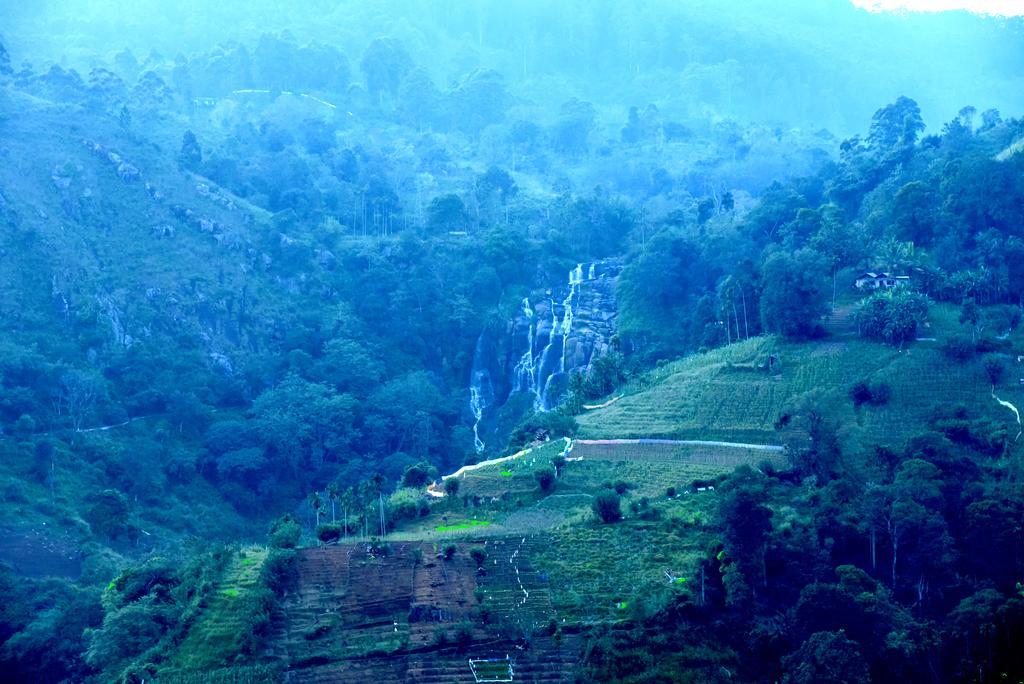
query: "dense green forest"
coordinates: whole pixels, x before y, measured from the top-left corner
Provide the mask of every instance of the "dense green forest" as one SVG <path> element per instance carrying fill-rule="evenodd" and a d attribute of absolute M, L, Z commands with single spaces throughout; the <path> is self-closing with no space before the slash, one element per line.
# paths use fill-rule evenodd
<path fill-rule="evenodd" d="M 274 681 L 281 678 L 283 617 L 302 580 L 302 549 L 357 538 L 382 557 L 422 538 L 419 519 L 508 514 L 512 490 L 461 493 L 457 478 L 428 493 L 423 487 L 468 463 L 559 445 L 552 461 L 524 474 L 529 500 L 568 488 L 574 437 L 718 440 L 784 449 L 784 462 L 757 460 L 639 495 L 629 480 L 582 484 L 594 512 L 543 529 L 568 544 L 574 529 L 643 529 L 650 544 L 693 546 L 687 585 L 618 603 L 627 615 L 550 628 L 580 639 L 576 682 L 1020 681 L 1024 609 L 1024 468 L 1019 416 L 1024 289 L 1024 22 L 958 13 L 875 15 L 842 3 L 310 2 L 302 12 L 281 3 L 81 3 L 50 1 L 5 8 L 0 73 L 0 679 L 13 682 Z M 672 402 L 706 380 L 702 358 L 745 383 L 737 393 L 769 396 L 760 433 L 720 409 L 701 429 L 672 429 Z M 791 397 L 761 380 L 838 353 L 827 387 L 809 370 Z M 906 397 L 895 363 L 912 369 L 947 395 Z M 676 488 L 715 492 L 716 504 L 679 517 Z M 867 295 L 855 284 L 870 272 L 902 281 Z M 465 624 L 430 649 L 483 641 Z M 981 388 L 982 406 L 951 394 L 965 382 Z M 220 621 L 237 637 L 201 638 Z M 440 562 L 470 556 L 453 545 Z"/>

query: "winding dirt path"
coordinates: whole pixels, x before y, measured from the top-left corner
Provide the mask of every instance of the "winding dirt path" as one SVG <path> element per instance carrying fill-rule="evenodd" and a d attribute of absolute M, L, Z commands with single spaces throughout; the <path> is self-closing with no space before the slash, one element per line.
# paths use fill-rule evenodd
<path fill-rule="evenodd" d="M 456 471 L 448 475 L 443 476 L 439 482 L 431 483 L 427 488 L 427 494 L 438 498 L 442 498 L 446 495 L 443 489 L 443 482 L 448 479 L 462 477 L 467 473 L 486 467 L 514 460 L 522 457 L 533 451 L 536 447 L 530 447 L 509 456 L 486 460 L 473 464 L 463 466 Z M 570 442 L 569 438 L 565 438 L 566 442 Z"/>
<path fill-rule="evenodd" d="M 780 445 L 770 445 L 720 441 L 698 440 L 642 439 L 615 439 L 593 440 L 579 439 L 575 440 L 565 437 L 565 448 L 562 453 L 564 457 L 568 457 L 576 444 L 591 445 L 659 444 L 689 446 L 711 446 L 780 453 L 784 451 L 784 447 Z M 444 480 L 462 477 L 467 473 L 486 467 L 518 459 L 528 454 L 538 447 L 530 447 L 509 456 L 483 461 L 475 464 L 467 465 L 448 475 L 443 476 L 440 481 L 432 483 L 425 489 L 428 495 L 438 498 L 446 497 L 443 486 Z M 567 460 L 580 460 L 569 458 Z"/>

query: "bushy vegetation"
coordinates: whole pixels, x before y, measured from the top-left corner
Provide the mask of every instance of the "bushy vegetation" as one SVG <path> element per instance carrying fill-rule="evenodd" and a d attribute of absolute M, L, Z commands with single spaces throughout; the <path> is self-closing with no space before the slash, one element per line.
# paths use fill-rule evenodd
<path fill-rule="evenodd" d="M 604 491 L 599 493 L 594 497 L 594 501 L 592 507 L 595 514 L 603 523 L 611 523 L 619 521 L 622 517 L 621 506 L 621 498 L 618 492 L 612 491 Z"/>
<path fill-rule="evenodd" d="M 925 321 L 928 311 L 928 299 L 921 294 L 903 289 L 892 292 L 878 293 L 866 299 L 861 305 L 856 317 L 861 334 L 867 338 L 886 342 L 890 344 L 902 344 L 915 339 L 920 325 Z"/>
<path fill-rule="evenodd" d="M 542 492 L 546 493 L 552 490 L 556 481 L 556 474 L 554 468 L 541 468 L 534 473 L 538 486 Z"/>
<path fill-rule="evenodd" d="M 856 407 L 859 407 L 866 404 L 877 406 L 881 406 L 887 404 L 891 396 L 892 391 L 891 386 L 883 382 L 875 383 L 869 383 L 866 381 L 859 381 L 852 386 L 849 393 L 851 399 Z"/>

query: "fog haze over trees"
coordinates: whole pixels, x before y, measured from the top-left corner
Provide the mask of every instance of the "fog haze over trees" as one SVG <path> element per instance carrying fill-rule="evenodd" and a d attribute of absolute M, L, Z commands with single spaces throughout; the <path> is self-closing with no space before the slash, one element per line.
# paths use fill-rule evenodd
<path fill-rule="evenodd" d="M 316 89 L 343 93 L 350 79 L 364 86 L 368 94 L 398 96 L 399 81 L 413 65 L 442 91 L 480 69 L 496 70 L 519 98 L 554 108 L 571 96 L 626 112 L 630 104 L 655 103 L 667 116 L 719 117 L 830 129 L 837 137 L 854 133 L 879 104 L 909 93 L 920 103 L 928 121 L 946 121 L 968 101 L 981 109 L 1020 110 L 1017 76 L 1024 62 L 1020 21 L 1015 19 L 984 19 L 961 12 L 930 14 L 872 14 L 840 0 L 816 3 L 794 1 L 710 2 L 532 2 L 395 0 L 375 3 L 320 1 L 305 3 L 302 10 L 263 0 L 245 4 L 188 2 L 62 2 L 48 0 L 28 6 L 8 8 L 8 44 L 24 59 L 43 59 L 85 69 L 101 54 L 108 60 L 128 49 L 121 62 L 140 70 L 154 54 L 170 60 L 235 42 L 246 46 L 254 60 L 274 47 L 262 34 L 286 32 L 301 45 L 316 43 L 334 48 L 314 49 L 308 57 L 342 62 L 328 68 L 330 80 L 319 80 Z M 302 88 L 302 82 L 277 83 L 272 72 L 256 70 L 219 85 L 223 87 Z M 214 97 L 218 86 L 206 83 L 193 94 Z M 289 74 L 288 61 L 277 61 L 274 71 Z M 162 28 L 174 26 L 173 36 Z"/>

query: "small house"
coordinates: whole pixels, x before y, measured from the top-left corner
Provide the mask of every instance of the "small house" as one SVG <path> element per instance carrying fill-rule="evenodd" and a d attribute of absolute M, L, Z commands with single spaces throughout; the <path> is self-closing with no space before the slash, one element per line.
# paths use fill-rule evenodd
<path fill-rule="evenodd" d="M 910 276 L 902 275 L 893 275 L 886 272 L 865 272 L 857 277 L 855 281 L 855 288 L 862 290 L 866 290 L 889 289 L 908 284 L 910 280 Z"/>

